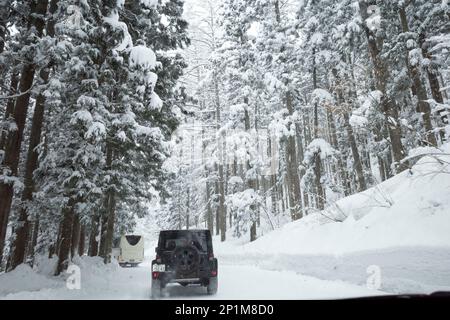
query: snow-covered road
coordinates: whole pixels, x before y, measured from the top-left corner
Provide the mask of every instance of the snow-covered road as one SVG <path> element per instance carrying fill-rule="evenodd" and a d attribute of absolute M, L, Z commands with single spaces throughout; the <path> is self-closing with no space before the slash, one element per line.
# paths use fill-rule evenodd
<path fill-rule="evenodd" d="M 340 256 L 316 255 L 272 255 L 240 251 L 236 246 L 216 244 L 219 263 L 219 290 L 215 296 L 208 296 L 204 287 L 183 287 L 176 284 L 169 286 L 163 299 L 308 299 L 322 299 L 345 298 L 397 293 L 430 293 L 434 291 L 450 291 L 450 254 L 446 248 L 397 248 L 348 254 Z M 121 268 L 116 264 L 104 265 L 101 258 L 84 257 L 75 261 L 80 270 L 81 289 L 67 289 L 66 282 L 67 274 L 57 278 L 50 276 L 52 268 L 39 267 L 35 270 L 23 265 L 8 274 L 0 274 L 0 299 L 150 299 L 151 280 L 150 263 L 152 254 L 148 253 L 146 262 L 136 268 Z M 381 276 L 380 291 L 372 290 L 365 285 L 370 276 L 366 268 L 376 265 L 380 268 Z"/>
<path fill-rule="evenodd" d="M 214 296 L 208 296 L 204 287 L 189 287 L 185 288 L 177 285 L 168 288 L 168 293 L 167 298 L 174 299 L 270 299 L 321 299 L 351 297 L 374 295 L 381 293 L 366 288 L 338 281 L 328 281 L 298 274 L 291 271 L 271 271 L 261 269 L 255 266 L 243 265 L 236 266 L 228 265 L 224 265 L 220 267 L 219 275 L 219 288 L 218 293 Z"/>
<path fill-rule="evenodd" d="M 164 299 L 294 299 L 322 299 L 352 297 L 373 295 L 382 293 L 359 286 L 339 281 L 328 281 L 298 274 L 292 271 L 272 271 L 261 269 L 257 266 L 245 265 L 226 265 L 220 265 L 219 276 L 219 289 L 217 294 L 213 296 L 207 295 L 204 287 L 184 287 L 177 285 L 169 285 Z M 150 299 L 150 265 L 146 263 L 136 268 L 119 268 L 108 274 L 101 275 L 93 268 L 86 275 L 83 268 L 81 275 L 81 290 L 71 290 L 67 289 L 62 279 L 45 281 L 42 288 L 37 282 L 35 291 L 21 291 L 4 295 L 0 298 L 7 299 Z M 20 273 L 17 278 L 11 279 L 10 286 L 20 280 Z M 0 275 L 0 285 L 9 285 L 3 282 Z"/>
<path fill-rule="evenodd" d="M 219 261 L 219 289 L 217 295 L 208 296 L 204 287 L 185 287 L 175 284 L 169 286 L 163 299 L 269 299 L 323 299 L 346 298 L 398 293 L 430 293 L 434 291 L 450 291 L 450 250 L 442 247 L 402 247 L 358 252 L 339 255 L 278 254 L 248 249 L 237 243 L 221 243 L 215 238 L 214 248 Z M 45 260 L 37 265 L 34 270 L 24 264 L 8 274 L 0 274 L 0 299 L 150 299 L 151 285 L 151 260 L 154 256 L 155 240 L 146 242 L 146 261 L 137 268 L 120 268 L 116 262 L 105 266 L 101 258 L 84 257 L 75 259 L 75 263 L 80 269 L 80 289 L 68 289 L 66 285 L 67 274 L 56 278 L 51 276 L 55 261 Z M 368 270 L 375 265 L 380 269 L 380 290 L 371 290 L 366 284 L 371 275 Z"/>

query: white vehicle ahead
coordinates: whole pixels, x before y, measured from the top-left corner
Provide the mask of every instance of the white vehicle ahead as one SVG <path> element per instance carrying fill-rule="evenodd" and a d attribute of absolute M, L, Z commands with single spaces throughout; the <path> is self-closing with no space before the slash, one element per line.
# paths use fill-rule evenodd
<path fill-rule="evenodd" d="M 118 261 L 121 266 L 130 266 L 135 267 L 144 261 L 144 237 L 140 235 L 124 235 L 115 240 L 113 244 L 113 254 L 114 258 Z"/>

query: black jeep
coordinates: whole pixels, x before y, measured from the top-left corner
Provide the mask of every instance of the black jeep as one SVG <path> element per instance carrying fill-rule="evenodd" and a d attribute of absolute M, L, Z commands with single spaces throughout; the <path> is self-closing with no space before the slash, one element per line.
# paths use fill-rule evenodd
<path fill-rule="evenodd" d="M 208 294 L 216 294 L 218 286 L 218 263 L 213 253 L 212 238 L 209 230 L 169 230 L 160 232 L 158 244 L 156 250 L 156 259 L 152 261 L 152 297 L 156 298 L 160 297 L 162 292 L 168 283 L 178 283 L 184 286 L 192 284 L 206 286 Z"/>

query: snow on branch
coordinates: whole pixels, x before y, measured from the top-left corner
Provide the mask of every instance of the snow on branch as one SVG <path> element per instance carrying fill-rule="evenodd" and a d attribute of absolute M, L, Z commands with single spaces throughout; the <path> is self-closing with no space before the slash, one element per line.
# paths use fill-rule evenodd
<path fill-rule="evenodd" d="M 312 93 L 311 100 L 312 98 L 312 103 L 325 104 L 331 104 L 335 102 L 335 100 L 333 96 L 326 90 L 318 88 L 319 89 L 315 89 Z"/>
<path fill-rule="evenodd" d="M 113 29 L 118 29 L 122 31 L 123 33 L 123 37 L 121 41 L 114 49 L 120 52 L 130 48 L 133 44 L 132 42 L 132 38 L 128 31 L 128 27 L 127 27 L 126 23 L 119 21 L 119 15 L 117 11 L 113 11 L 108 17 L 104 17 L 103 20 L 106 24 L 110 25 Z"/>
<path fill-rule="evenodd" d="M 305 163 L 309 163 L 314 160 L 313 159 L 315 154 L 320 154 L 320 158 L 323 160 L 336 154 L 336 150 L 325 140 L 321 138 L 316 138 L 308 145 L 305 154 Z"/>
<path fill-rule="evenodd" d="M 156 56 L 153 50 L 143 45 L 137 45 L 132 48 L 130 52 L 130 61 L 132 66 L 141 66 L 142 68 L 151 70 L 155 68 L 157 63 Z"/>

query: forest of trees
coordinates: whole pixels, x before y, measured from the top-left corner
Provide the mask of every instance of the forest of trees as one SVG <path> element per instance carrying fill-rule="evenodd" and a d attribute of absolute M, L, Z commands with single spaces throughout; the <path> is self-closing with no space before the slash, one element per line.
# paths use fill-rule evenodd
<path fill-rule="evenodd" d="M 37 254 L 58 258 L 56 276 L 64 270 L 72 257 L 85 254 L 103 257 L 106 264 L 110 261 L 113 237 L 133 230 L 137 218 L 149 213 L 148 203 L 156 198 L 162 200 L 154 222 L 165 228 L 206 227 L 225 241 L 228 235 L 254 240 L 263 232 L 331 207 L 336 200 L 365 190 L 407 169 L 414 160 L 409 157 L 411 150 L 421 147 L 433 150 L 447 141 L 450 135 L 448 93 L 450 73 L 450 11 L 446 0 L 196 0 L 204 12 L 199 21 L 184 21 L 182 0 L 0 0 L 0 270 L 12 270 L 21 263 L 33 263 Z"/>
<path fill-rule="evenodd" d="M 174 109 L 182 109 L 184 99 L 183 92 L 176 86 L 186 64 L 178 49 L 188 46 L 187 23 L 183 18 L 183 0 L 29 0 L 0 0 L 0 110 L 2 114 L 0 149 L 0 260 L 2 268 L 8 271 L 25 262 L 32 264 L 36 254 L 44 254 L 59 258 L 55 274 L 59 274 L 66 268 L 71 257 L 86 254 L 103 257 L 105 262 L 110 262 L 113 237 L 133 229 L 134 217 L 145 214 L 147 203 L 161 188 L 165 179 L 162 164 L 169 154 L 168 142 L 179 121 Z"/>
<path fill-rule="evenodd" d="M 447 1 L 433 0 L 399 0 L 389 1 L 359 0 L 224 0 L 218 1 L 203 1 L 205 19 L 193 29 L 190 64 L 187 75 L 194 88 L 192 115 L 184 124 L 181 136 L 185 141 L 173 154 L 172 167 L 179 165 L 168 185 L 173 197 L 161 210 L 167 225 L 176 227 L 205 226 L 225 240 L 228 234 L 253 240 L 264 232 L 323 209 L 340 210 L 332 206 L 338 199 L 367 189 L 407 169 L 415 161 L 409 157 L 413 149 L 428 148 L 432 152 L 449 138 L 448 99 L 450 28 L 450 12 Z"/>

